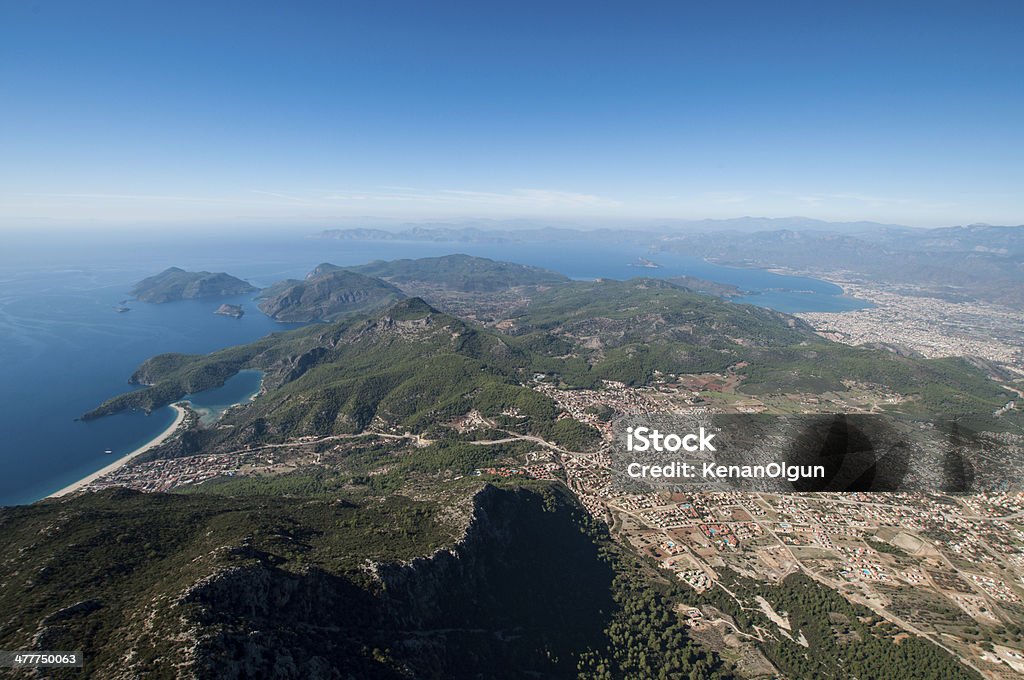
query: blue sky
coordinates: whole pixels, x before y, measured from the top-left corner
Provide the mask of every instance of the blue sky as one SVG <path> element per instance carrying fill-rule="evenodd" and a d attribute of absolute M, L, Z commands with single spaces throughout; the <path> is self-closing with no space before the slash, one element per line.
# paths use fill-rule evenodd
<path fill-rule="evenodd" d="M 408 219 L 468 217 L 683 218 L 802 215 L 832 220 L 872 220 L 919 225 L 1024 222 L 1024 2 L 625 2 L 118 2 L 9 0 L 0 3 L 0 225 L 170 221 L 305 224 L 362 216 Z"/>

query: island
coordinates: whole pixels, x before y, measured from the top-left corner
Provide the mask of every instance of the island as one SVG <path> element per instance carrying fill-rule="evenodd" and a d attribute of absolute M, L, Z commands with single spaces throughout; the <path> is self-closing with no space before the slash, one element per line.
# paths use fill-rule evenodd
<path fill-rule="evenodd" d="M 138 282 L 131 291 L 131 296 L 140 301 L 158 304 L 185 299 L 234 296 L 258 291 L 259 289 L 247 282 L 223 272 L 215 273 L 204 271 L 192 272 L 176 267 L 170 267 L 162 272 Z"/>
<path fill-rule="evenodd" d="M 371 311 L 383 308 L 405 297 L 404 293 L 395 286 L 380 279 L 326 264 L 316 267 L 303 281 L 291 279 L 279 282 L 263 290 L 260 296 L 259 309 L 275 320 L 286 322 L 304 322 L 336 320 L 352 314 Z"/>
<path fill-rule="evenodd" d="M 653 269 L 661 268 L 661 265 L 655 262 L 643 257 L 639 257 L 630 265 L 632 266 Z"/>
<path fill-rule="evenodd" d="M 214 314 L 226 316 L 234 318 L 241 318 L 244 314 L 244 310 L 241 305 L 223 303 L 215 310 Z"/>

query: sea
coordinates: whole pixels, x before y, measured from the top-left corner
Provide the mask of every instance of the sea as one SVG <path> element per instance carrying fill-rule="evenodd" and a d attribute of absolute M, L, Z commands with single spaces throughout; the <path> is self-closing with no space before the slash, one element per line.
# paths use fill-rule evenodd
<path fill-rule="evenodd" d="M 0 506 L 34 502 L 99 469 L 152 439 L 175 419 L 168 406 L 149 413 L 129 412 L 85 422 L 78 418 L 104 400 L 132 388 L 126 380 L 145 359 L 163 352 L 206 353 L 298 326 L 278 323 L 259 312 L 252 295 L 147 305 L 130 299 L 129 291 L 137 281 L 173 265 L 190 270 L 224 271 L 262 287 L 285 278 L 301 278 L 320 262 L 351 266 L 372 261 L 463 253 L 544 267 L 576 279 L 693 276 L 736 286 L 750 293 L 733 301 L 759 305 L 790 313 L 804 311 L 839 312 L 862 308 L 870 303 L 844 296 L 839 286 L 812 278 L 789 276 L 761 270 L 725 267 L 683 255 L 651 252 L 645 247 L 595 242 L 498 244 L 328 240 L 309 238 L 304 233 L 271 234 L 176 233 L 171 229 L 134 234 L 85 231 L 0 233 Z M 230 405 L 250 400 L 259 389 L 260 373 L 246 370 L 219 388 L 187 397 L 208 422 Z M 224 302 L 242 305 L 246 314 L 238 319 L 212 313 Z M 641 257 L 656 261 L 658 268 L 637 267 Z"/>

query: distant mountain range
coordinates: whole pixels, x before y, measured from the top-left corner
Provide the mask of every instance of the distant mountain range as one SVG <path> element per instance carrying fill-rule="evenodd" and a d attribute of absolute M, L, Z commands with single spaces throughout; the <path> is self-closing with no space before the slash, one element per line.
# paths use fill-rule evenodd
<path fill-rule="evenodd" d="M 979 224 L 963 226 L 935 228 L 919 228 L 896 224 L 867 221 L 833 222 L 798 216 L 775 218 L 745 216 L 731 219 L 611 221 L 588 224 L 531 220 L 477 220 L 457 222 L 437 222 L 405 223 L 383 226 L 348 227 L 324 230 L 311 238 L 366 241 L 483 242 L 488 243 L 556 241 L 585 234 L 590 238 L 617 239 L 658 238 L 683 234 L 699 234 L 715 232 L 746 233 L 773 231 L 829 232 L 860 235 L 880 233 L 905 233 L 910 235 L 945 231 L 1002 228 Z"/>
<path fill-rule="evenodd" d="M 513 243 L 559 241 L 571 240 L 579 237 L 584 231 L 578 229 L 549 227 L 533 229 L 507 230 L 498 229 L 492 230 L 473 227 L 436 226 L 415 226 L 407 229 L 393 230 L 359 228 L 327 230 L 315 235 L 314 238 L 359 241 L 406 241 L 460 243 Z M 620 240 L 624 237 L 636 239 L 649 238 L 653 232 L 632 232 L 620 230 L 597 229 L 585 232 L 591 238 Z"/>
<path fill-rule="evenodd" d="M 807 231 L 837 231 L 855 233 L 890 229 L 920 231 L 907 226 L 866 221 L 844 222 L 833 222 L 798 216 L 775 218 L 745 216 L 727 219 L 681 220 L 676 219 L 611 221 L 586 224 L 567 222 L 547 222 L 539 220 L 470 220 L 455 222 L 412 222 L 381 226 L 348 227 L 325 230 L 312 237 L 348 240 L 387 240 L 493 242 L 523 242 L 543 240 L 561 240 L 566 236 L 584 232 L 591 236 L 662 235 L 677 233 L 697 233 L 722 230 L 744 232 L 766 231 L 784 229 Z"/>

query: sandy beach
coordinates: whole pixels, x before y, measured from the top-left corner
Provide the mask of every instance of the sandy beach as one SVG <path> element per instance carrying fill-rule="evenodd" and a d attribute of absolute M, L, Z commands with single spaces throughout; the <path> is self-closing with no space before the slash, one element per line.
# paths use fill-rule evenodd
<path fill-rule="evenodd" d="M 175 420 L 162 432 L 144 445 L 132 451 L 99 470 L 51 494 L 46 498 L 54 498 L 69 494 L 83 488 L 94 481 L 122 467 L 134 458 L 166 441 L 174 434 L 184 421 L 186 414 L 185 408 L 176 404 L 170 405 L 176 412 Z"/>

